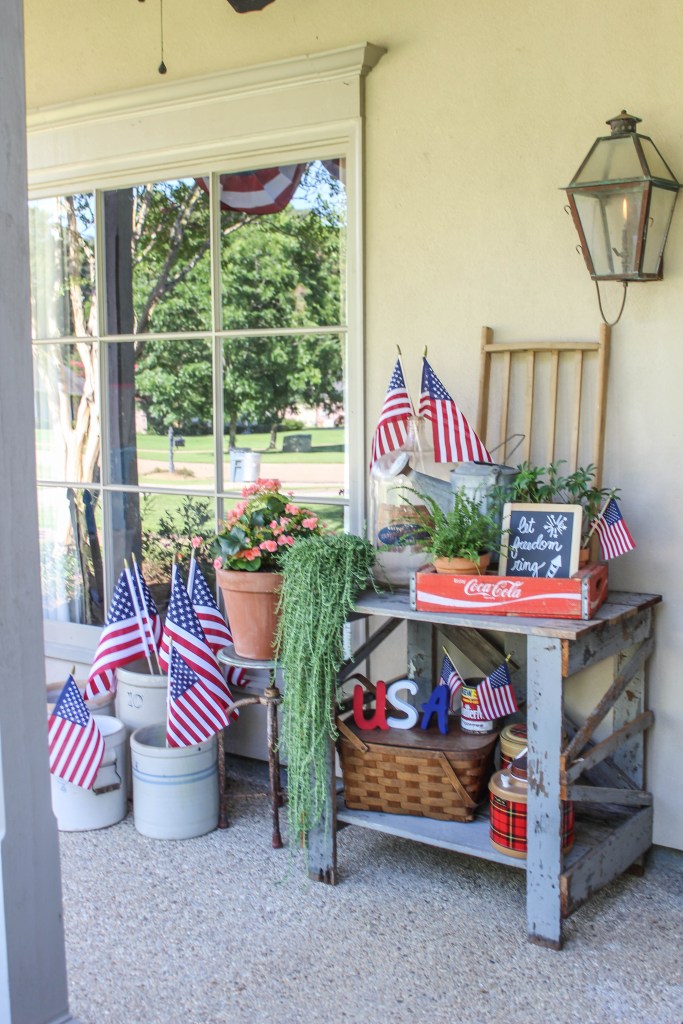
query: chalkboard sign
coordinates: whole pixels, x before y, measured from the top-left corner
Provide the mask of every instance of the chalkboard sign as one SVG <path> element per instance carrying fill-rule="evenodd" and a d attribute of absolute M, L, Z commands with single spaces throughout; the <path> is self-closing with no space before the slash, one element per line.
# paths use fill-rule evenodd
<path fill-rule="evenodd" d="M 504 506 L 503 523 L 503 551 L 499 564 L 499 575 L 547 578 L 566 578 L 574 574 L 578 568 L 582 520 L 582 507 L 578 505 L 508 503 Z"/>

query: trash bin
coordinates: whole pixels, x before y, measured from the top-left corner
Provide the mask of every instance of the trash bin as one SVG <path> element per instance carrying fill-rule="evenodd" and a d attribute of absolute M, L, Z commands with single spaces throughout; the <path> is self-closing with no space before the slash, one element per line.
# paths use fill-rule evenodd
<path fill-rule="evenodd" d="M 230 448 L 230 478 L 231 482 L 238 482 L 251 483 L 259 479 L 260 473 L 260 453 L 255 452 L 250 449 L 244 448 Z"/>

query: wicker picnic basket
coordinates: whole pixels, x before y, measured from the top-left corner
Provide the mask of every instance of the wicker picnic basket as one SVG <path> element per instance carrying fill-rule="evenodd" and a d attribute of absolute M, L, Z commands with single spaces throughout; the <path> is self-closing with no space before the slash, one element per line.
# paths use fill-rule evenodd
<path fill-rule="evenodd" d="M 458 719 L 451 719 L 449 734 L 442 736 L 437 727 L 364 731 L 353 722 L 337 718 L 339 733 L 338 748 L 343 774 L 345 804 L 351 809 L 414 815 L 449 821 L 472 821 L 478 804 L 486 798 L 489 779 L 494 769 L 493 758 L 498 732 L 479 734 L 463 732 Z"/>

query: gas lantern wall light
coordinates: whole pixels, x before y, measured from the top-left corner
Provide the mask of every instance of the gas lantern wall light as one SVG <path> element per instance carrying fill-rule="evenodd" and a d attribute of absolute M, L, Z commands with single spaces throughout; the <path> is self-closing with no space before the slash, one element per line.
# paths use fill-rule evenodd
<path fill-rule="evenodd" d="M 580 239 L 579 249 L 584 257 L 588 270 L 596 285 L 601 314 L 605 322 L 599 288 L 599 281 L 621 281 L 625 290 L 616 323 L 623 312 L 628 282 L 661 280 L 664 249 L 680 184 L 650 137 L 636 133 L 636 126 L 641 120 L 622 109 L 621 114 L 605 122 L 611 127 L 611 135 L 597 138 L 566 190 L 571 214 Z"/>

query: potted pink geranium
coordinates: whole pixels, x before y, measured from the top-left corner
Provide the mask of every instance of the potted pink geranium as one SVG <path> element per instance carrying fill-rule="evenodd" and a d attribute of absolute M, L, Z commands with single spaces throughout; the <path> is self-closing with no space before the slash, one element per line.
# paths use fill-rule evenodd
<path fill-rule="evenodd" d="M 321 532 L 321 525 L 315 513 L 296 504 L 291 497 L 282 493 L 280 481 L 275 479 L 260 479 L 242 490 L 242 499 L 227 515 L 223 529 L 216 536 L 213 545 L 217 581 L 223 596 L 237 654 L 242 657 L 269 661 L 273 657 L 279 595 L 282 579 L 279 571 L 282 554 L 292 545 Z"/>

